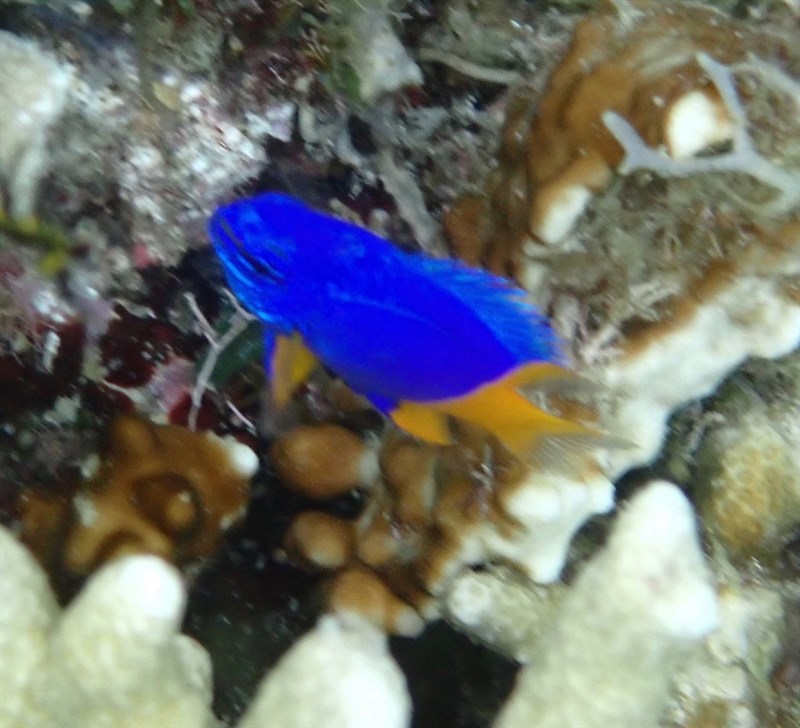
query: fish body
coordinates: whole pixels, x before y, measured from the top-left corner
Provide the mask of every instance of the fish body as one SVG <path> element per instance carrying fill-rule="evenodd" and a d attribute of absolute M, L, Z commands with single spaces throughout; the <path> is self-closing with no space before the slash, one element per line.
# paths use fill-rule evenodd
<path fill-rule="evenodd" d="M 448 442 L 446 416 L 453 415 L 485 426 L 520 455 L 543 430 L 585 432 L 584 426 L 552 416 L 535 406 L 517 390 L 537 380 L 566 376 L 557 339 L 546 319 L 524 300 L 524 292 L 504 279 L 453 261 L 407 253 L 369 231 L 311 209 L 293 198 L 272 193 L 233 202 L 216 210 L 209 224 L 209 233 L 234 294 L 264 323 L 267 364 L 277 402 L 284 402 L 319 359 L 356 391 L 410 432 L 435 442 Z"/>

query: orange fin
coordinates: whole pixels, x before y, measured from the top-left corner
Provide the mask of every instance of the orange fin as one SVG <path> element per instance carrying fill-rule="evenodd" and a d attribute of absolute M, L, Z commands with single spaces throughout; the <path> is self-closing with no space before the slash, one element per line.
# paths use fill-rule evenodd
<path fill-rule="evenodd" d="M 306 346 L 301 336 L 296 333 L 289 336 L 277 336 L 271 364 L 271 371 L 272 375 L 270 384 L 274 403 L 279 408 L 286 407 L 297 387 L 306 380 L 318 363 L 316 357 Z"/>
<path fill-rule="evenodd" d="M 439 445 L 448 445 L 452 442 L 445 414 L 427 405 L 410 402 L 401 402 L 397 407 L 391 410 L 389 414 L 394 423 L 404 430 L 418 438 Z"/>
<path fill-rule="evenodd" d="M 573 372 L 559 365 L 548 362 L 535 362 L 521 365 L 512 370 L 496 382 L 520 389 L 542 387 L 548 386 L 552 383 L 575 380 L 578 376 Z"/>
<path fill-rule="evenodd" d="M 486 385 L 462 397 L 439 402 L 434 405 L 438 410 L 481 426 L 493 434 L 521 459 L 527 459 L 542 439 L 559 436 L 583 436 L 600 434 L 580 423 L 553 415 L 537 406 L 505 381 Z"/>

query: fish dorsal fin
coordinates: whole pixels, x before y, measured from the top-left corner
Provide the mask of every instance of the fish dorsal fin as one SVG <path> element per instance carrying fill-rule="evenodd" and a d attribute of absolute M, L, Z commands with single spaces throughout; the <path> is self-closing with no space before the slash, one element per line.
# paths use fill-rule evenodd
<path fill-rule="evenodd" d="M 550 361 L 558 363 L 562 358 L 557 337 L 546 318 L 530 303 L 525 300 L 525 291 L 514 286 L 509 280 L 482 270 L 470 268 L 457 261 L 426 258 L 419 258 L 424 270 L 440 288 L 444 289 L 474 311 L 475 315 L 492 331 L 494 335 L 518 361 Z"/>

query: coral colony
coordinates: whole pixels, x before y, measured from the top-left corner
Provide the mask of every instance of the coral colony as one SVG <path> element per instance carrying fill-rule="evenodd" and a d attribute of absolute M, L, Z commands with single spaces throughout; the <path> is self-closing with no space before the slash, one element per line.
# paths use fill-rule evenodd
<path fill-rule="evenodd" d="M 107 3 L 10 3 L 0 47 L 0 726 L 197 728 L 459 726 L 788 728 L 800 722 L 800 556 L 800 91 L 796 4 L 782 0 L 738 3 L 736 19 L 714 4 L 628 0 L 540 5 L 513 0 L 342 3 L 115 2 Z M 421 664 L 436 666 L 435 690 Z"/>

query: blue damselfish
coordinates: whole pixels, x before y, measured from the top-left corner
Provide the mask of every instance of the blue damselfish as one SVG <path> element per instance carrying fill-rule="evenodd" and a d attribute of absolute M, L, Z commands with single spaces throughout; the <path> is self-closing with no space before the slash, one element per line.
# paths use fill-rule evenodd
<path fill-rule="evenodd" d="M 234 294 L 264 325 L 265 357 L 275 401 L 283 405 L 319 360 L 408 432 L 435 443 L 449 443 L 448 416 L 482 425 L 520 456 L 525 456 L 542 436 L 591 433 L 581 424 L 546 413 L 519 392 L 520 388 L 545 380 L 567 376 L 555 334 L 545 318 L 523 299 L 525 294 L 507 280 L 453 261 L 406 253 L 367 230 L 319 212 L 290 197 L 272 192 L 219 207 L 210 220 L 209 233 Z"/>

